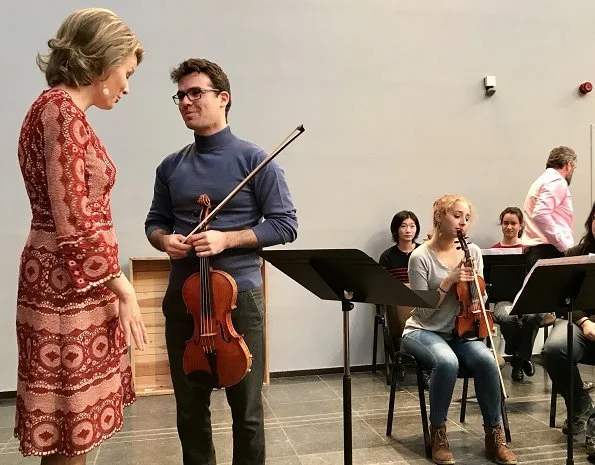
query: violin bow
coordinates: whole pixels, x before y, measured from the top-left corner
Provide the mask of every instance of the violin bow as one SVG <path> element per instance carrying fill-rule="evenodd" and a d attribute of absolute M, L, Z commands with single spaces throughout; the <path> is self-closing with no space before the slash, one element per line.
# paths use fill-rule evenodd
<path fill-rule="evenodd" d="M 492 336 L 492 331 L 490 331 L 489 321 L 488 320 L 484 302 L 483 297 L 481 294 L 479 299 L 481 308 L 482 315 L 487 331 L 490 343 L 490 349 L 493 355 L 496 364 L 502 391 L 504 398 L 508 398 L 504 383 L 503 378 L 499 364 L 497 358 L 496 350 Z M 479 293 L 480 288 L 475 267 L 473 273 L 474 281 L 474 285 Z"/>
<path fill-rule="evenodd" d="M 188 237 L 197 232 L 202 232 L 206 227 L 214 218 L 217 214 L 242 188 L 260 171 L 282 151 L 291 143 L 305 131 L 303 124 L 297 127 L 271 152 L 265 159 L 261 161 L 257 167 L 243 180 L 208 214 L 185 238 L 182 242 L 184 243 L 187 241 Z"/>
<path fill-rule="evenodd" d="M 478 293 L 482 316 L 485 325 L 487 330 L 488 336 L 490 343 L 490 349 L 493 355 L 498 371 L 500 383 L 502 391 L 504 398 L 508 398 L 503 379 L 501 371 L 497 358 L 496 350 L 492 336 L 492 332 L 490 331 L 490 327 L 486 312 L 485 305 L 483 298 L 483 295 L 481 295 L 479 282 L 477 277 L 477 273 L 475 267 L 475 265 L 472 261 L 473 276 L 473 280 L 476 291 Z M 463 240 L 467 239 L 463 235 Z M 468 240 L 464 242 L 468 244 Z M 459 242 L 461 239 L 459 236 Z"/>

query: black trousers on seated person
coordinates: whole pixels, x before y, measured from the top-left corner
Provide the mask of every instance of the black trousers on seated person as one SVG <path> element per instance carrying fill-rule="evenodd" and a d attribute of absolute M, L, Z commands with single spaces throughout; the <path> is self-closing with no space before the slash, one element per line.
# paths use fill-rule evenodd
<path fill-rule="evenodd" d="M 510 315 L 496 318 L 496 323 L 498 323 L 505 341 L 505 354 L 516 356 L 524 360 L 531 361 L 534 344 L 543 315 L 542 313 L 525 315 L 520 319 L 515 315 Z"/>
<path fill-rule="evenodd" d="M 595 342 L 587 339 L 580 328 L 573 324 L 573 386 L 569 384 L 567 341 L 567 320 L 558 319 L 546 341 L 544 349 L 545 367 L 555 388 L 563 397 L 567 404 L 571 388 L 573 392 L 573 402 L 574 412 L 572 412 L 574 418 L 585 413 L 592 405 L 590 395 L 583 388 L 583 382 L 577 366 L 578 362 L 595 365 Z"/>
<path fill-rule="evenodd" d="M 263 289 L 259 287 L 248 291 L 238 293 L 236 307 L 231 313 L 233 326 L 238 334 L 243 334 L 246 343 L 253 357 L 251 369 L 240 383 L 226 389 L 227 401 L 231 408 L 233 423 L 233 458 L 232 465 L 265 465 L 265 440 L 262 395 L 264 360 L 263 318 L 264 314 Z M 190 380 L 184 373 L 182 363 L 186 340 L 192 336 L 194 325 L 192 316 L 188 314 L 180 293 L 167 293 L 163 305 L 166 316 L 166 342 L 177 409 L 177 428 L 182 447 L 183 465 L 216 465 L 216 460 L 212 437 L 210 402 L 212 387 L 197 380 Z"/>

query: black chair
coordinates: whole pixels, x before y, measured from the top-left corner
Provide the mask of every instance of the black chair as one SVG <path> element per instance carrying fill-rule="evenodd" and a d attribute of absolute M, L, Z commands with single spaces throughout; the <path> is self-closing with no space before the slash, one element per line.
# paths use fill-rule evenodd
<path fill-rule="evenodd" d="M 557 406 L 557 397 L 558 393 L 554 387 L 552 382 L 551 396 L 550 403 L 550 413 L 549 426 L 553 428 L 554 426 L 555 428 L 555 422 Z"/>
<path fill-rule="evenodd" d="M 395 353 L 405 365 L 413 367 L 416 370 L 418 391 L 426 457 L 431 458 L 431 444 L 427 411 L 423 378 L 423 372 L 424 368 L 421 364 L 417 362 L 416 358 L 410 354 L 403 351 Z M 461 402 L 460 422 L 464 423 L 465 420 L 469 378 L 473 375 L 460 365 L 457 377 L 463 380 L 463 392 Z M 392 429 L 397 380 L 396 371 L 393 366 L 393 372 L 389 402 L 386 435 L 389 436 L 392 434 Z M 502 416 L 506 440 L 512 443 L 504 396 L 502 396 Z"/>
<path fill-rule="evenodd" d="M 550 406 L 550 413 L 549 426 L 553 428 L 555 424 L 557 405 L 557 397 L 559 393 L 557 391 L 552 383 L 551 393 Z M 595 363 L 591 363 L 579 362 L 582 364 L 591 366 L 595 366 Z M 589 392 L 593 389 L 587 389 L 587 392 Z"/>
<path fill-rule="evenodd" d="M 404 321 L 408 316 L 402 313 L 406 307 L 399 307 L 384 305 L 376 305 L 376 312 L 374 326 L 373 357 L 372 372 L 375 373 L 377 368 L 378 332 L 379 327 L 382 328 L 383 343 L 385 359 L 385 373 L 387 386 L 391 384 L 391 371 L 395 366 L 397 375 L 400 380 L 404 379 L 406 369 L 398 355 L 400 349 L 401 337 L 404 325 Z"/>
<path fill-rule="evenodd" d="M 391 356 L 387 342 L 386 337 L 387 331 L 385 315 L 383 312 L 384 305 L 380 305 L 376 304 L 376 312 L 374 322 L 373 345 L 372 372 L 376 374 L 377 368 L 378 336 L 379 330 L 381 327 L 383 338 L 383 344 L 385 356 L 385 373 L 387 385 L 390 384 L 390 376 Z"/>

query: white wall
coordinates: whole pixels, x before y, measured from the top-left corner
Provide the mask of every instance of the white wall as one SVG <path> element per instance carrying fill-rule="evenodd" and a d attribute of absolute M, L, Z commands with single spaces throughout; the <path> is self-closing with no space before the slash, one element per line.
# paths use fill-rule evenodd
<path fill-rule="evenodd" d="M 192 140 L 169 96 L 176 90 L 167 77 L 170 68 L 189 56 L 204 56 L 220 63 L 231 78 L 233 95 L 232 130 L 270 150 L 296 125 L 303 123 L 307 132 L 277 159 L 286 172 L 300 219 L 299 238 L 290 248 L 361 248 L 375 258 L 390 244 L 388 226 L 395 211 L 405 208 L 418 212 L 424 234 L 429 230 L 432 201 L 443 193 L 461 192 L 474 202 L 480 215 L 471 238 L 482 247 L 498 240 L 497 216 L 503 207 L 521 204 L 529 184 L 542 170 L 551 147 L 565 143 L 579 153 L 579 166 L 572 184 L 579 233 L 591 203 L 590 123 L 594 120 L 595 95 L 579 98 L 576 87 L 585 80 L 595 80 L 595 61 L 593 57 L 595 3 L 589 0 L 577 0 L 571 4 L 550 0 L 501 1 L 455 0 L 372 0 L 365 2 L 333 0 L 271 0 L 200 2 L 187 1 L 149 2 L 134 0 L 125 2 L 106 1 L 99 5 L 114 9 L 135 29 L 147 49 L 146 59 L 131 81 L 131 94 L 110 113 L 91 110 L 88 117 L 117 163 L 119 172 L 113 199 L 113 213 L 121 248 L 121 262 L 126 265 L 128 257 L 154 253 L 144 238 L 143 223 L 151 199 L 154 168 L 165 155 Z M 4 260 L 0 278 L 0 390 L 15 389 L 16 353 L 14 321 L 18 259 L 27 233 L 30 213 L 17 162 L 16 145 L 22 117 L 45 84 L 33 61 L 68 13 L 89 3 L 72 0 L 51 3 L 32 1 L 2 2 L 0 9 L 0 43 L 4 44 L 1 87 L 0 139 L 1 213 L 4 224 L 0 231 Z M 332 367 L 342 365 L 341 313 L 337 304 L 319 300 L 270 267 L 269 283 L 271 371 Z M 359 304 L 352 313 L 352 364 L 370 364 L 373 307 Z M 497 94 L 489 100 L 483 97 L 482 79 L 485 74 L 497 75 Z"/>

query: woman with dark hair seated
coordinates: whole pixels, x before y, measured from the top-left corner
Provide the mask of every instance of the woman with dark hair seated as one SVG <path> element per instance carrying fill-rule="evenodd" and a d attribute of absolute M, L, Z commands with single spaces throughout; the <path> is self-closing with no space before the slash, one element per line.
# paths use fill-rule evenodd
<path fill-rule="evenodd" d="M 410 211 L 403 210 L 397 213 L 393 218 L 390 225 L 390 231 L 395 245 L 385 250 L 380 257 L 379 261 L 380 265 L 384 267 L 402 282 L 407 284 L 409 281 L 407 272 L 410 253 L 421 244 L 415 242 L 419 234 L 420 230 L 419 221 L 416 215 Z"/>
<path fill-rule="evenodd" d="M 419 237 L 420 228 L 419 221 L 416 215 L 412 211 L 403 210 L 394 215 L 390 225 L 390 231 L 395 245 L 385 250 L 380 257 L 379 264 L 385 268 L 398 279 L 405 284 L 409 285 L 408 270 L 409 258 L 411 254 L 420 244 L 415 241 Z M 399 350 L 401 337 L 405 322 L 409 317 L 413 307 L 403 306 L 386 306 L 386 311 L 385 318 L 391 345 L 393 350 Z M 427 390 L 429 383 L 429 373 L 424 372 L 424 383 Z"/>

